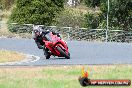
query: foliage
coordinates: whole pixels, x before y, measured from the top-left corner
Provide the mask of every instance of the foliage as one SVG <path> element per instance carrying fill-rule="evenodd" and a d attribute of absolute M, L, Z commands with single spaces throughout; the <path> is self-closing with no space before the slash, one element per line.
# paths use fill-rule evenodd
<path fill-rule="evenodd" d="M 0 9 L 4 9 L 2 10 L 6 9 L 7 10 L 11 7 L 14 2 L 14 0 L 0 0 Z"/>
<path fill-rule="evenodd" d="M 20 23 L 22 24 L 27 23 L 38 24 L 49 25 L 54 21 L 53 19 L 56 15 L 57 14 L 63 9 L 63 5 L 64 1 L 62 0 L 16 0 L 16 9 L 15 7 L 10 17 L 10 20 L 8 21 L 13 22 Z"/>
<path fill-rule="evenodd" d="M 84 0 L 85 4 L 89 7 L 94 7 L 95 9 L 96 6 L 100 6 L 100 0 Z"/>
<path fill-rule="evenodd" d="M 51 25 L 54 21 L 55 16 L 63 9 L 65 8 L 63 7 L 64 1 L 62 0 L 16 0 L 15 5 L 16 3 L 16 7 L 13 10 L 8 22 L 9 23 L 27 24 L 32 24 L 47 25 Z M 10 25 L 8 25 L 9 30 L 12 32 L 17 32 L 14 27 L 11 26 L 10 28 Z"/>
<path fill-rule="evenodd" d="M 132 29 L 132 25 L 131 27 L 132 21 L 132 0 L 110 0 L 110 4 L 109 19 L 109 26 L 112 28 L 127 30 Z M 102 12 L 104 13 L 101 15 L 104 15 L 106 19 L 107 9 L 107 2 L 104 0 L 102 0 L 101 3 L 100 7 Z"/>
<path fill-rule="evenodd" d="M 57 21 L 55 25 L 60 26 L 74 27 L 79 26 L 80 27 L 84 27 L 85 26 L 84 23 L 85 25 L 84 13 L 79 10 L 72 8 L 74 9 L 70 8 L 66 8 L 62 13 L 57 16 L 56 21 Z"/>
<path fill-rule="evenodd" d="M 100 14 L 94 13 L 95 14 L 90 13 L 86 13 L 88 14 L 85 14 L 86 26 L 90 29 L 96 29 L 99 25 L 100 21 L 100 17 L 99 19 Z"/>
<path fill-rule="evenodd" d="M 110 2 L 109 18 L 109 27 L 113 29 L 118 29 L 127 30 L 131 30 L 132 28 L 132 24 L 131 26 L 132 22 L 132 0 L 109 0 Z M 107 9 L 108 5 L 108 2 L 105 0 L 98 0 L 100 1 L 99 4 L 100 9 L 102 12 L 99 16 L 99 21 L 97 22 L 100 22 L 98 26 L 100 27 L 104 27 L 103 28 L 107 26 L 103 24 L 106 24 L 106 18 L 108 10 L 107 11 L 108 7 Z M 95 15 L 93 14 L 89 15 L 89 12 L 88 15 L 85 16 L 88 18 L 85 18 L 90 20 L 86 22 L 92 21 L 89 24 L 88 22 L 88 26 L 95 26 L 95 23 L 93 22 L 96 22 L 96 17 L 91 15 Z M 85 0 L 86 5 L 90 7 L 96 7 L 92 4 L 94 3 L 92 2 L 93 0 L 89 0 Z M 95 0 L 93 1 L 97 1 Z M 93 21 L 94 19 L 95 21 Z M 91 23 L 92 22 L 94 23 Z"/>

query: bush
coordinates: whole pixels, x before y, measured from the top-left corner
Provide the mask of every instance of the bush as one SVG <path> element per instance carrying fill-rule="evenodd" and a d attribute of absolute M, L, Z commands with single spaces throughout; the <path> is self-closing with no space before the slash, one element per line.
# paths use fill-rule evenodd
<path fill-rule="evenodd" d="M 103 27 L 99 25 L 102 25 L 100 24 L 101 18 L 100 17 L 100 13 L 87 13 L 86 15 L 85 13 L 85 17 L 86 23 L 84 24 L 88 27 L 87 28 L 91 29 L 95 29 L 100 27 L 101 28 Z"/>
<path fill-rule="evenodd" d="M 84 13 L 77 9 L 73 8 L 66 8 L 62 13 L 57 16 L 55 25 L 60 26 L 74 27 L 78 26 L 81 27 L 85 27 L 85 24 Z"/>
<path fill-rule="evenodd" d="M 131 27 L 132 21 L 131 22 L 132 16 L 132 12 L 131 8 L 132 4 L 132 0 L 110 0 L 110 4 L 109 19 L 109 26 L 112 28 L 116 28 L 125 30 L 129 30 L 132 29 L 132 25 Z M 106 18 L 107 10 L 107 2 L 105 0 L 101 0 L 101 6 L 100 4 L 101 11 L 103 12 L 102 16 L 103 14 Z"/>
<path fill-rule="evenodd" d="M 84 0 L 85 4 L 89 7 L 94 7 L 94 9 L 97 5 L 98 8 L 100 5 L 100 0 Z"/>
<path fill-rule="evenodd" d="M 63 5 L 64 1 L 62 0 L 45 0 L 47 1 L 43 0 L 16 0 L 16 3 L 15 1 L 16 6 L 13 10 L 8 22 L 8 23 L 12 23 L 27 24 L 32 24 L 47 25 L 51 25 L 49 24 L 53 23 L 54 20 L 53 20 L 58 13 L 63 9 Z M 13 28 L 12 30 L 14 30 Z M 10 30 L 11 32 L 11 29 Z"/>
<path fill-rule="evenodd" d="M 132 4 L 132 0 L 110 0 L 110 4 L 109 19 L 109 28 L 114 29 L 128 30 L 132 30 L 132 24 L 131 26 L 132 22 L 132 12 L 131 8 Z M 94 5 L 95 2 L 98 3 L 99 6 L 101 11 L 103 12 L 97 17 L 91 15 L 95 15 L 96 14 L 89 15 L 91 14 L 87 14 L 86 16 L 87 18 L 87 22 L 90 22 L 86 24 L 88 25 L 86 26 L 90 26 L 96 28 L 97 26 L 102 27 L 103 25 L 103 28 L 107 26 L 104 25 L 106 25 L 106 21 L 107 11 L 108 2 L 105 0 L 85 0 L 86 5 L 89 7 L 95 7 L 95 3 Z M 99 23 L 100 22 L 98 26 L 96 20 L 99 19 Z"/>

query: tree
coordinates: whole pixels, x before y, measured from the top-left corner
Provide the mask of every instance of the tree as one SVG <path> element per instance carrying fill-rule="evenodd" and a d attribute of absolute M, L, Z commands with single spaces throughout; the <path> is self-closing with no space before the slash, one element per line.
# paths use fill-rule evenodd
<path fill-rule="evenodd" d="M 110 4 L 109 19 L 109 26 L 112 28 L 127 30 L 132 29 L 132 25 L 131 27 L 132 21 L 132 0 L 110 0 Z M 100 7 L 102 12 L 102 16 L 103 15 L 105 16 L 104 20 L 106 18 L 107 10 L 107 1 L 105 0 L 101 0 L 101 4 Z"/>
<path fill-rule="evenodd" d="M 50 25 L 54 20 L 53 19 L 55 18 L 56 14 L 58 14 L 64 7 L 63 8 L 64 1 L 62 0 L 16 0 L 16 6 L 13 10 L 9 20 L 9 22 L 13 22 L 22 24 L 26 23 L 35 24 Z"/>
<path fill-rule="evenodd" d="M 90 29 L 96 29 L 99 25 L 100 17 L 99 19 L 99 14 L 95 13 L 97 14 L 93 13 L 95 14 L 88 13 L 86 15 L 85 13 L 86 26 Z"/>
<path fill-rule="evenodd" d="M 132 0 L 108 0 L 110 1 L 110 5 L 109 18 L 109 28 L 113 29 L 117 29 L 128 30 L 132 29 L 132 24 L 131 26 L 132 22 Z M 99 0 L 100 2 L 99 1 L 99 5 L 101 12 L 100 14 L 99 12 L 99 21 L 97 22 L 100 22 L 98 27 L 102 27 L 102 26 L 99 25 L 103 25 L 103 28 L 104 28 L 107 26 L 103 24 L 106 24 L 107 12 L 108 12 L 107 9 L 108 2 L 105 0 Z M 85 0 L 88 2 L 86 3 L 88 7 L 92 2 L 90 2 L 95 0 Z M 96 22 L 96 17 L 92 16 L 94 17 L 90 20 L 88 21 L 93 21 L 95 19 Z M 88 19 L 90 18 L 85 18 Z M 95 24 L 90 24 L 93 25 Z M 89 17 L 88 15 L 87 17 Z"/>
<path fill-rule="evenodd" d="M 94 9 L 97 5 L 97 7 L 100 6 L 100 0 L 84 0 L 85 4 L 89 7 L 94 7 Z"/>

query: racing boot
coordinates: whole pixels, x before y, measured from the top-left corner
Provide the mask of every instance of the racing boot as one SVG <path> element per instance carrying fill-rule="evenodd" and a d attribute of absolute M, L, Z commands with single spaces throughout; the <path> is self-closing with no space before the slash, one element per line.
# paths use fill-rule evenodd
<path fill-rule="evenodd" d="M 44 50 L 43 48 L 44 54 L 47 60 L 48 59 L 49 59 L 51 55 L 50 54 L 48 51 L 49 50 L 44 48 Z"/>

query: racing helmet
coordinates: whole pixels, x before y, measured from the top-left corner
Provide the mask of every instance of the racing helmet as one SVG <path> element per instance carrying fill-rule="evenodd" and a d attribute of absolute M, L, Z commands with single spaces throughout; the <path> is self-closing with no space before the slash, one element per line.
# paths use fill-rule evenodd
<path fill-rule="evenodd" d="M 37 36 L 38 36 L 42 34 L 42 28 L 39 26 L 35 26 L 33 27 L 33 31 L 36 37 Z"/>

